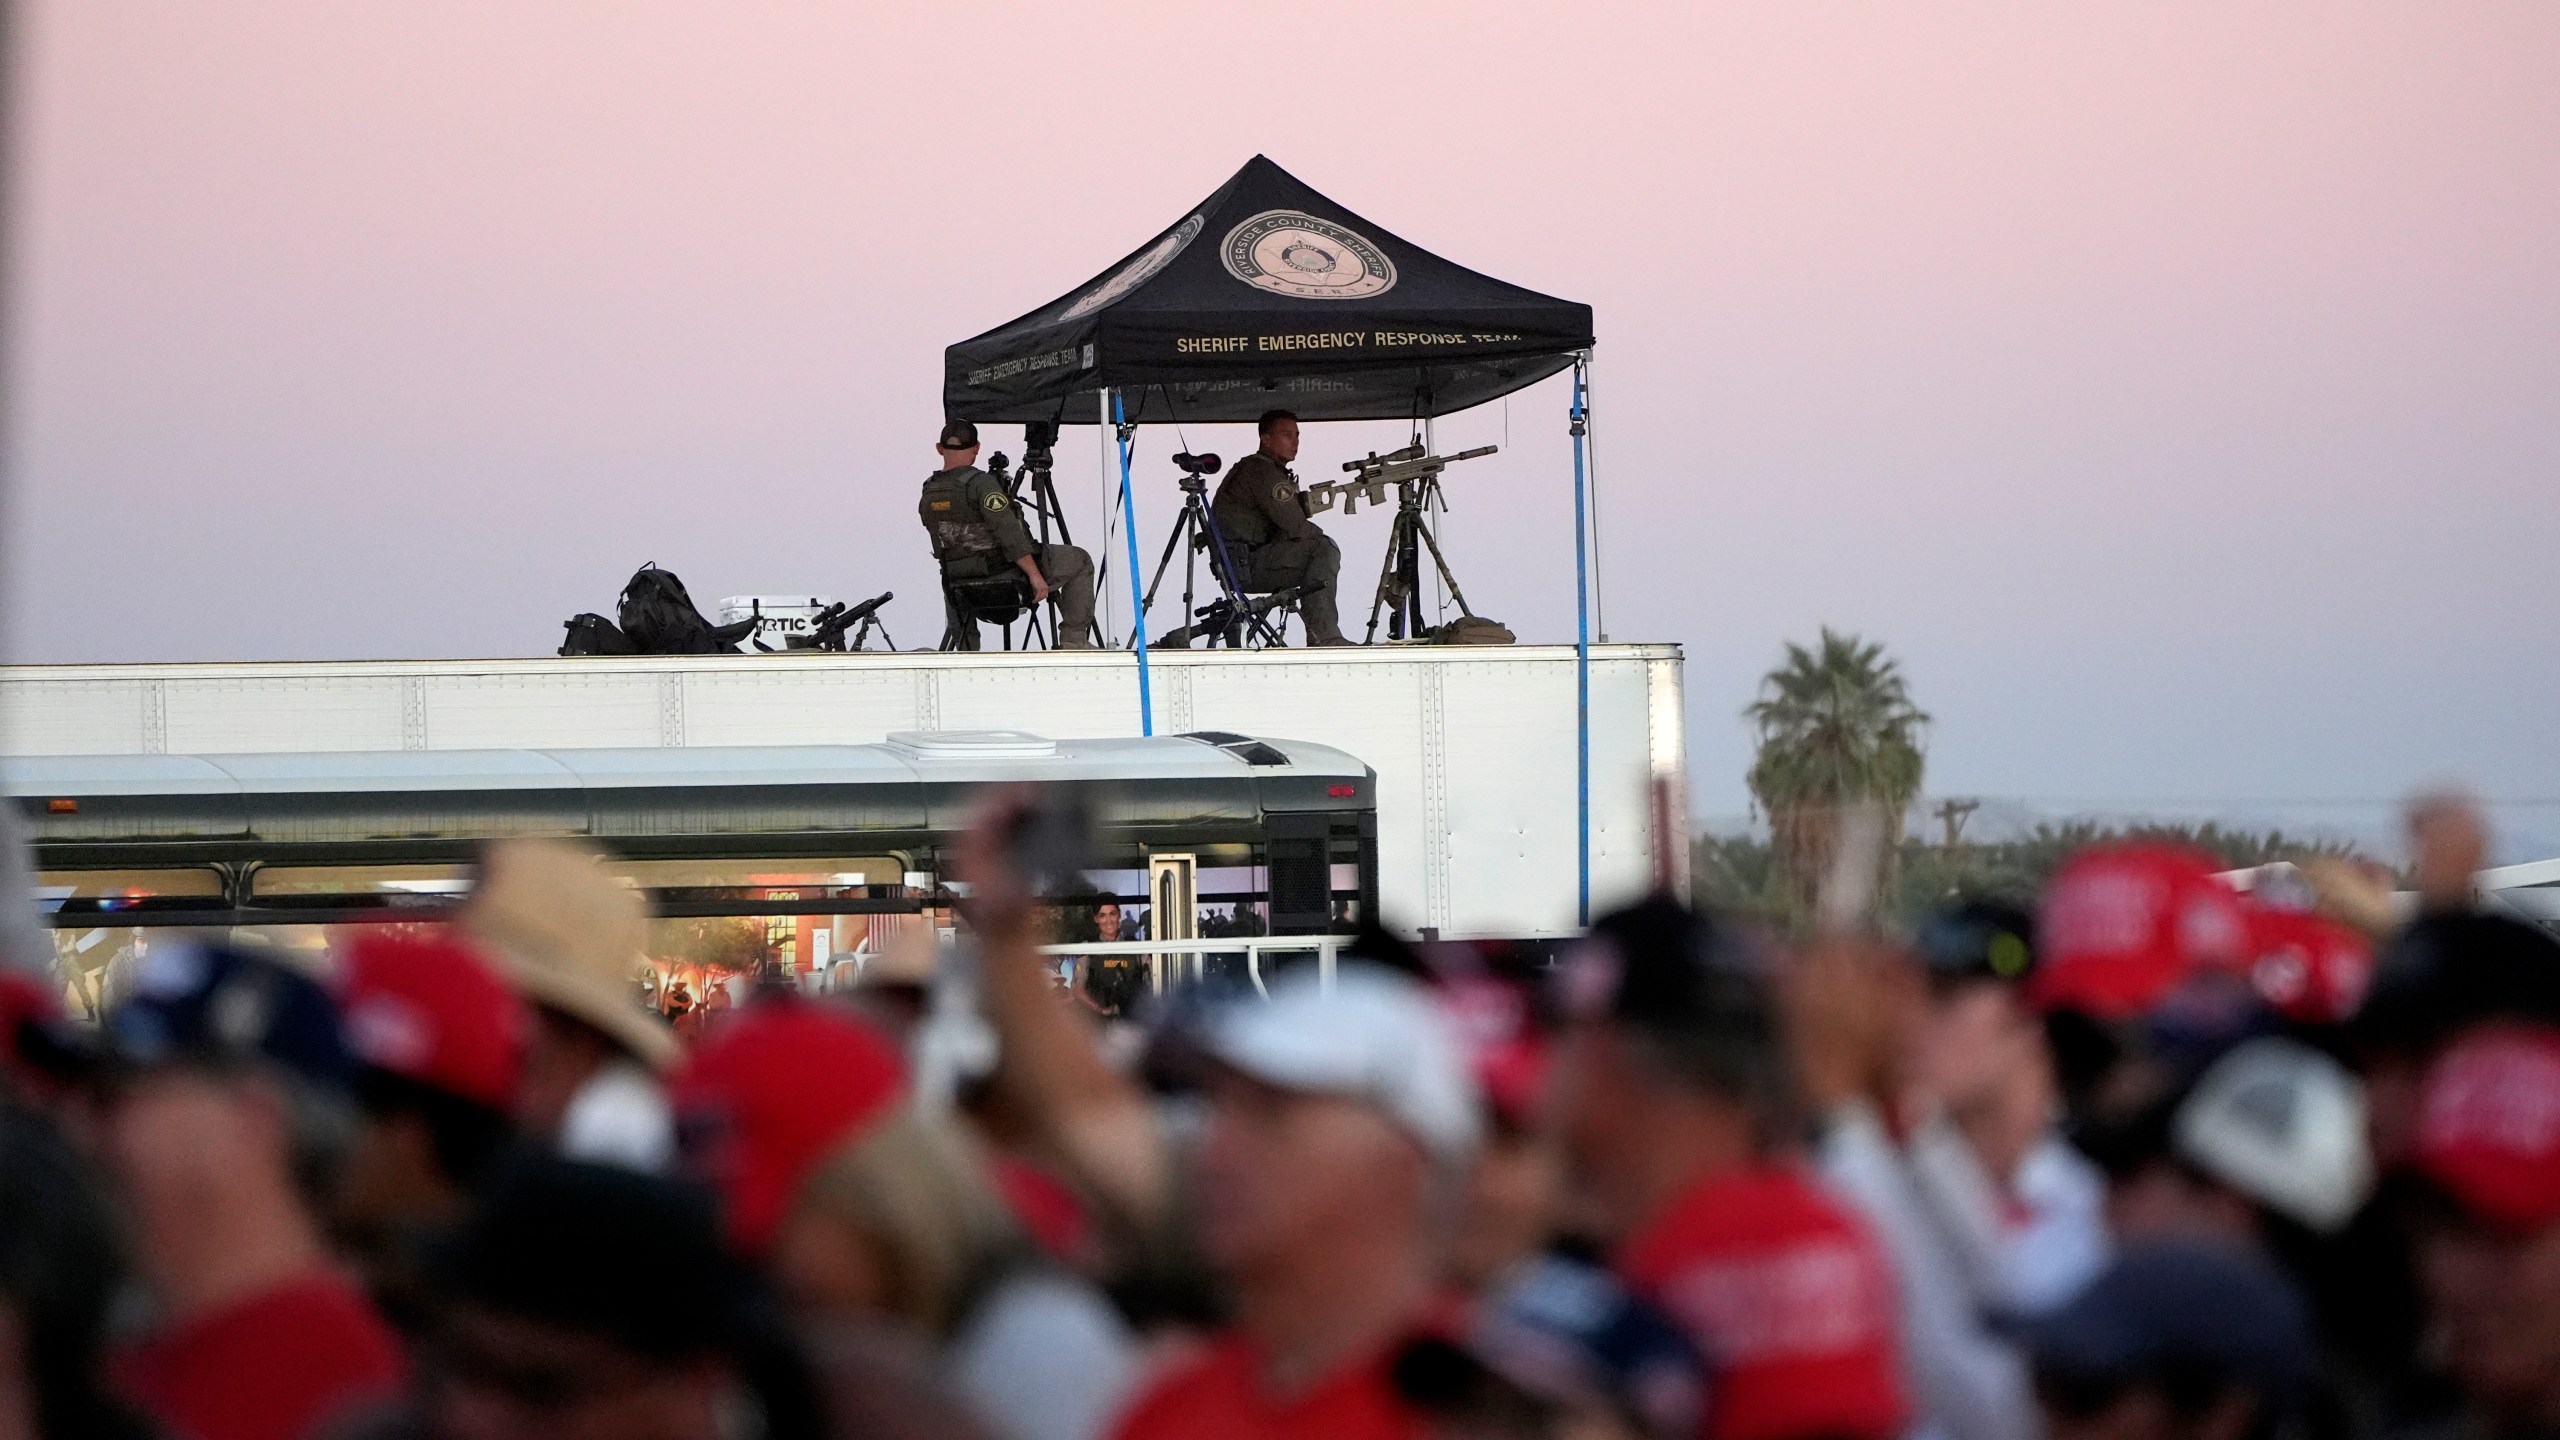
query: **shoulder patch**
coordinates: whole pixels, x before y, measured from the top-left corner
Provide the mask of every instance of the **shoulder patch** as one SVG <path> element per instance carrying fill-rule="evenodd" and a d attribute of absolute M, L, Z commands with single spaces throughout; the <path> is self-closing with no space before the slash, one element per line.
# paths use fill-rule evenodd
<path fill-rule="evenodd" d="M 1275 499 L 1284 503 L 1294 501 L 1296 497 L 1295 487 L 1287 481 L 1283 480 L 1274 484 L 1273 493 Z"/>
<path fill-rule="evenodd" d="M 1006 496 L 999 492 L 990 492 L 983 499 L 981 503 L 984 510 L 990 513 L 1002 512 L 1007 506 Z"/>

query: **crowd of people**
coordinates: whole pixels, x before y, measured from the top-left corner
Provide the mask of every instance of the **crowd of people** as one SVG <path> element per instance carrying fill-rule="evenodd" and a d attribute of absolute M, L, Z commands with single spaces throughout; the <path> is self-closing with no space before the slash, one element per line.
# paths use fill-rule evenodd
<path fill-rule="evenodd" d="M 97 1024 L 65 1021 L 40 966 L 7 970 L 0 995 L 0 1438 L 798 1440 L 802 1437 L 1886 1440 L 2447 1440 L 2560 1432 L 2560 943 L 2478 903 L 2479 822 L 2457 802 L 2414 809 L 2414 905 L 2348 866 L 2236 886 L 2198 854 L 2138 843 L 2083 852 L 2038 897 L 1965 897 L 1883 925 L 1835 913 L 1791 937 L 1655 895 L 1552 953 L 1365 938 L 1332 973 L 1284 969 L 1260 992 L 1073 995 L 1038 946 L 1052 908 L 1006 857 L 1029 797 L 994 796 L 950 866 L 966 897 L 961 947 L 899 958 L 842 995 L 771 986 L 672 1026 L 633 980 L 647 916 L 591 851 L 548 839 L 496 843 L 449 926 L 353 927 L 325 968 L 244 947 L 160 941 Z"/>

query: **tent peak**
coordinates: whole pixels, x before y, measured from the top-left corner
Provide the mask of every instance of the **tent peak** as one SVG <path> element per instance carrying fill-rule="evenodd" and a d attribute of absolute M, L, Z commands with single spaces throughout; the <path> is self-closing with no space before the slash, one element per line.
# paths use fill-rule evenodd
<path fill-rule="evenodd" d="M 1256 153 L 1220 186 L 1115 264 L 1041 308 L 946 351 L 945 409 L 952 416 L 985 421 L 1058 418 L 1079 424 L 1097 413 L 1070 399 L 1103 390 L 1129 391 L 1133 418 L 1166 409 L 1194 420 L 1250 418 L 1278 404 L 1313 420 L 1442 414 L 1503 395 L 1562 369 L 1592 340 L 1590 308 L 1494 279 L 1414 245 L 1295 177 L 1265 154 Z"/>

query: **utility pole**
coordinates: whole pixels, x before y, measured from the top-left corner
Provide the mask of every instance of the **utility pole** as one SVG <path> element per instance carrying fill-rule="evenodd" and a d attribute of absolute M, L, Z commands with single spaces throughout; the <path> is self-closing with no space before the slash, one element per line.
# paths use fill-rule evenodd
<path fill-rule="evenodd" d="M 1981 803 L 1980 799 L 1963 799 L 1949 798 L 1940 801 L 1933 812 L 1943 825 L 1944 848 L 1954 850 L 1961 842 L 1961 834 L 1965 822 Z"/>

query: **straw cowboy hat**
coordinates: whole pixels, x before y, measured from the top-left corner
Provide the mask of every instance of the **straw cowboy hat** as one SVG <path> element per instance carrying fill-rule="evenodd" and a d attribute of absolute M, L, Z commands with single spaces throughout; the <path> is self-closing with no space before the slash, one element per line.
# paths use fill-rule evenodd
<path fill-rule="evenodd" d="M 640 1001 L 640 983 L 650 968 L 644 950 L 649 916 L 639 892 L 616 882 L 603 867 L 603 853 L 591 845 L 566 839 L 520 838 L 493 842 L 482 855 L 478 883 L 456 922 L 462 933 L 496 959 L 526 998 L 590 1025 L 654 1068 L 667 1068 L 679 1057 L 680 1047 L 664 1020 Z"/>

